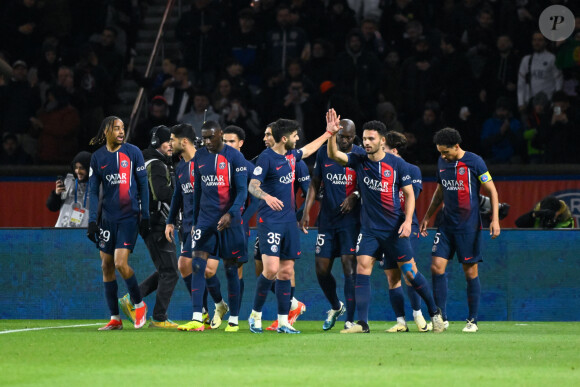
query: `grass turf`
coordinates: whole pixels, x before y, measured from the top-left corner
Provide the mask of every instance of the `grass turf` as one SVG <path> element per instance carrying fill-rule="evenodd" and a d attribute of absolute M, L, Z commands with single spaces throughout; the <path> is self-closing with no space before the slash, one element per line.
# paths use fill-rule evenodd
<path fill-rule="evenodd" d="M 127 321 L 122 331 L 98 332 L 98 325 L 73 328 L 51 329 L 0 334 L 0 385 L 84 386 L 113 385 L 155 385 L 159 386 L 200 385 L 228 386 L 249 385 L 342 385 L 359 386 L 412 385 L 578 385 L 580 378 L 580 337 L 577 323 L 553 322 L 481 322 L 478 334 L 462 334 L 463 322 L 452 323 L 448 331 L 441 334 L 419 333 L 411 322 L 409 333 L 387 334 L 382 331 L 389 326 L 383 322 L 371 322 L 371 334 L 339 334 L 343 321 L 327 333 L 321 330 L 322 322 L 298 321 L 295 326 L 303 332 L 299 335 L 283 335 L 268 331 L 260 335 L 251 334 L 245 322 L 238 333 L 226 333 L 222 330 L 204 332 L 183 332 L 144 328 L 136 331 Z M 0 331 L 20 329 L 98 323 L 93 320 L 0 320 Z"/>

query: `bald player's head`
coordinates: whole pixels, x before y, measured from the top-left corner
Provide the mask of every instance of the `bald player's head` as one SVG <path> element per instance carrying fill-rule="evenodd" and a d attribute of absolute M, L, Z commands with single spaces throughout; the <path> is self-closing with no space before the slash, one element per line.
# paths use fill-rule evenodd
<path fill-rule="evenodd" d="M 340 129 L 337 135 L 337 144 L 340 150 L 341 151 L 347 153 L 351 151 L 352 147 L 356 134 L 356 128 L 354 122 L 348 119 L 341 119 L 340 122 Z"/>

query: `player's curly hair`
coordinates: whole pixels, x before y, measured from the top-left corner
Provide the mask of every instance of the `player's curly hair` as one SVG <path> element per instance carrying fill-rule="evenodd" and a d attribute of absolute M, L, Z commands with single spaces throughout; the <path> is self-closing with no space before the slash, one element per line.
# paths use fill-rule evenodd
<path fill-rule="evenodd" d="M 406 149 L 407 145 L 407 138 L 402 133 L 394 131 L 390 131 L 386 133 L 385 137 L 386 141 L 386 145 L 391 149 L 396 149 L 399 151 Z"/>
<path fill-rule="evenodd" d="M 433 142 L 437 145 L 445 146 L 447 147 L 451 147 L 461 143 L 462 141 L 461 136 L 457 130 L 449 127 L 446 127 L 436 132 L 433 138 Z"/>
<path fill-rule="evenodd" d="M 186 138 L 193 144 L 194 144 L 196 140 L 196 136 L 194 128 L 190 124 L 182 123 L 180 124 L 175 125 L 170 129 L 170 133 L 172 133 L 175 137 L 180 139 L 182 138 Z"/>
<path fill-rule="evenodd" d="M 241 127 L 233 125 L 229 125 L 223 130 L 223 134 L 227 134 L 230 133 L 235 134 L 238 138 L 240 140 L 245 141 L 246 136 L 244 131 Z"/>
<path fill-rule="evenodd" d="M 363 132 L 365 130 L 374 130 L 378 132 L 380 136 L 386 137 L 387 129 L 384 123 L 380 121 L 376 120 L 372 120 L 367 122 L 363 124 L 362 128 Z"/>
<path fill-rule="evenodd" d="M 115 116 L 107 116 L 102 122 L 98 132 L 97 132 L 96 136 L 91 139 L 89 143 L 89 145 L 98 145 L 102 144 L 106 142 L 106 138 L 105 134 L 106 130 L 112 128 L 113 124 L 115 120 L 120 120 L 122 123 L 122 121 L 119 117 Z"/>
<path fill-rule="evenodd" d="M 280 142 L 283 136 L 287 137 L 294 132 L 300 130 L 300 125 L 297 121 L 293 120 L 280 118 L 271 126 L 272 131 L 272 135 L 276 143 Z"/>

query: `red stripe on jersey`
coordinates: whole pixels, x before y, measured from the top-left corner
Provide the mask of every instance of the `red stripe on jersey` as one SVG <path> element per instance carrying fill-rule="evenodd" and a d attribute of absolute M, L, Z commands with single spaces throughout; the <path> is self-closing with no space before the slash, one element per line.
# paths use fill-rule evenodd
<path fill-rule="evenodd" d="M 131 203 L 130 188 L 132 167 L 130 157 L 124 153 L 118 152 L 118 162 L 119 174 L 121 182 L 119 186 L 119 199 L 120 207 L 122 211 L 129 210 L 131 209 Z"/>
<path fill-rule="evenodd" d="M 471 210 L 470 196 L 470 173 L 469 169 L 465 163 L 458 161 L 456 167 L 456 178 L 458 185 L 458 205 L 461 218 L 464 219 L 468 218 Z"/>
<path fill-rule="evenodd" d="M 295 163 L 296 165 L 295 159 L 293 154 L 289 154 L 291 155 L 286 155 L 287 160 L 291 168 L 292 173 L 291 194 L 291 203 L 292 207 L 295 211 L 296 208 L 295 201 L 295 192 L 294 188 L 295 174 Z"/>
<path fill-rule="evenodd" d="M 218 154 L 217 157 L 216 174 L 218 178 L 218 194 L 220 205 L 220 210 L 223 210 L 229 204 L 230 200 L 230 172 L 229 163 L 225 156 Z"/>
<path fill-rule="evenodd" d="M 355 190 L 356 186 L 356 172 L 352 169 L 347 167 L 346 169 L 345 167 L 346 185 L 346 197 L 347 197 L 352 194 Z"/>
<path fill-rule="evenodd" d="M 393 193 L 394 172 L 393 168 L 385 162 L 380 162 L 381 184 L 381 202 L 384 208 L 394 213 L 394 195 L 399 193 Z"/>
<path fill-rule="evenodd" d="M 195 178 L 194 173 L 194 163 L 195 162 L 191 161 L 189 163 L 189 179 L 191 186 L 193 192 Z"/>

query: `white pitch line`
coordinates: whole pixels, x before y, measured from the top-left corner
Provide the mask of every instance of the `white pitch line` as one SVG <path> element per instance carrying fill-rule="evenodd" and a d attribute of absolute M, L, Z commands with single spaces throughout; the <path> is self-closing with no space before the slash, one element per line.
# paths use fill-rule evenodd
<path fill-rule="evenodd" d="M 19 332 L 32 331 L 40 330 L 53 329 L 70 328 L 83 327 L 99 325 L 102 325 L 102 323 L 95 323 L 91 324 L 70 325 L 66 326 L 58 326 L 46 327 L 30 328 L 22 329 L 10 330 L 0 331 L 0 334 L 15 333 Z"/>

